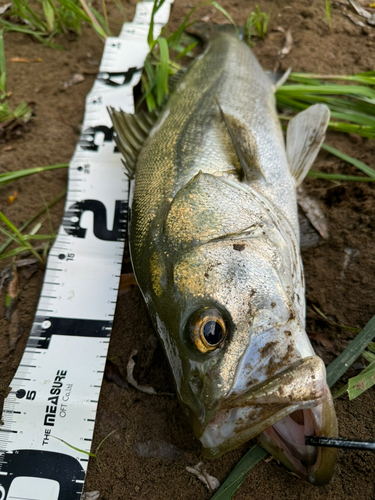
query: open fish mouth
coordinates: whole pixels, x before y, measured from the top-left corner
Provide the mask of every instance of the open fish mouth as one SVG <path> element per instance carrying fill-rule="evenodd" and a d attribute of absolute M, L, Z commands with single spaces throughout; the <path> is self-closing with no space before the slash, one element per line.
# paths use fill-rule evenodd
<path fill-rule="evenodd" d="M 225 403 L 226 408 L 221 408 L 205 428 L 201 438 L 204 456 L 215 458 L 255 437 L 264 448 L 293 472 L 303 477 L 312 483 L 319 485 L 328 483 L 333 473 L 336 455 L 334 450 L 326 448 L 316 448 L 305 445 L 305 436 L 337 436 L 337 423 L 331 395 L 325 380 L 325 369 L 323 361 L 318 356 L 311 356 L 295 363 L 286 370 L 280 373 L 241 396 L 227 399 Z"/>

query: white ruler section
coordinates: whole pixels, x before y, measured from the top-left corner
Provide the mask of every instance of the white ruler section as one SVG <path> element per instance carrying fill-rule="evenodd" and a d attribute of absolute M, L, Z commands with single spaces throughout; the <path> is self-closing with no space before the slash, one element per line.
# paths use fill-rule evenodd
<path fill-rule="evenodd" d="M 67 200 L 62 224 L 48 258 L 44 282 L 33 325 L 21 363 L 11 383 L 11 391 L 5 401 L 2 418 L 4 425 L 0 427 L 0 500 L 80 500 L 87 468 L 88 456 L 69 447 L 62 440 L 81 450 L 90 451 L 96 413 L 116 304 L 126 229 L 128 201 L 128 182 L 112 136 L 113 129 L 106 107 L 110 106 L 134 113 L 133 89 L 140 79 L 144 60 L 148 52 L 147 38 L 153 1 L 138 2 L 134 21 L 124 25 L 119 37 L 107 38 L 98 76 L 86 100 L 86 108 L 81 137 L 70 164 Z M 154 36 L 158 35 L 168 20 L 172 0 L 166 0 L 156 15 Z"/>

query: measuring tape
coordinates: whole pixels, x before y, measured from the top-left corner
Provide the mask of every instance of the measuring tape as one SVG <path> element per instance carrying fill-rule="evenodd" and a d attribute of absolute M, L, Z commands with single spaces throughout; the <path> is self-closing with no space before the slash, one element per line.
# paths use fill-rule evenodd
<path fill-rule="evenodd" d="M 68 192 L 62 224 L 49 254 L 43 285 L 32 329 L 20 364 L 11 384 L 11 390 L 4 402 L 2 419 L 4 423 L 0 428 L 0 500 L 78 500 L 81 496 L 87 468 L 88 456 L 68 447 L 62 440 L 81 450 L 90 451 L 98 402 L 115 311 L 126 232 L 129 188 L 119 153 L 112 138 L 113 129 L 106 107 L 110 106 L 134 113 L 133 87 L 140 81 L 143 64 L 149 49 L 147 41 L 153 1 L 138 2 L 133 23 L 125 23 L 119 37 L 107 38 L 97 78 L 87 98 L 82 133 L 69 167 Z M 172 0 L 166 0 L 155 16 L 154 37 L 158 36 L 168 20 Z"/>

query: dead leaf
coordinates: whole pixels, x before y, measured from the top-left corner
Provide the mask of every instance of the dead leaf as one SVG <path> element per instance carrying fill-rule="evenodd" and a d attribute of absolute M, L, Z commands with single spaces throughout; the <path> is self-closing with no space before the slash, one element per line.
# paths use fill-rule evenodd
<path fill-rule="evenodd" d="M 351 22 L 356 25 L 362 27 L 366 27 L 366 24 L 361 21 L 356 19 L 348 13 L 345 13 L 346 17 L 348 17 Z"/>
<path fill-rule="evenodd" d="M 19 312 L 17 309 L 19 290 L 18 277 L 16 265 L 12 264 L 10 272 L 9 279 L 8 289 L 5 302 L 5 316 L 9 323 L 8 336 L 9 350 L 13 351 L 15 348 L 19 339 L 21 338 L 23 331 L 20 318 Z"/>
<path fill-rule="evenodd" d="M 10 205 L 16 200 L 16 199 L 18 195 L 18 191 L 14 191 L 13 193 L 14 194 L 9 196 L 7 201 L 9 206 Z"/>
<path fill-rule="evenodd" d="M 130 356 L 127 366 L 127 382 L 141 392 L 152 395 L 167 396 L 174 396 L 174 394 L 169 393 L 157 392 L 150 386 L 139 385 L 135 379 L 133 374 L 134 370 L 135 364 L 133 357 L 137 355 L 138 350 L 133 350 Z"/>
<path fill-rule="evenodd" d="M 100 496 L 100 492 L 98 491 L 94 491 L 90 492 L 86 492 L 82 494 L 81 500 L 98 500 Z"/>
<path fill-rule="evenodd" d="M 118 386 L 129 390 L 129 386 L 126 380 L 126 378 L 121 372 L 117 364 L 116 364 L 112 361 L 109 359 L 107 359 L 106 362 L 104 375 L 107 380 L 113 382 Z"/>
<path fill-rule="evenodd" d="M 133 288 L 137 286 L 137 282 L 136 281 L 133 273 L 129 273 L 127 274 L 123 274 L 120 276 L 119 291 L 119 295 L 122 295 L 126 293 Z"/>
<path fill-rule="evenodd" d="M 349 2 L 354 11 L 361 16 L 367 19 L 369 19 L 373 16 L 368 11 L 361 6 L 356 3 L 355 0 L 349 0 Z"/>
<path fill-rule="evenodd" d="M 84 76 L 80 73 L 74 73 L 72 77 L 68 82 L 64 82 L 63 85 L 63 90 L 65 90 L 70 87 L 74 85 L 78 84 L 84 81 L 85 80 Z"/>
<path fill-rule="evenodd" d="M 127 366 L 127 380 L 129 384 L 130 384 L 138 390 L 147 394 L 157 395 L 155 394 L 157 394 L 155 390 L 150 386 L 147 386 L 139 385 L 134 378 L 133 373 L 135 365 L 135 362 L 133 358 L 137 354 L 138 350 L 133 350 L 130 356 Z"/>
<path fill-rule="evenodd" d="M 297 197 L 298 203 L 301 208 L 309 221 L 313 227 L 317 230 L 323 239 L 327 240 L 329 237 L 327 222 L 326 223 L 325 217 L 317 201 L 306 194 L 305 190 L 300 186 L 297 191 Z"/>
<path fill-rule="evenodd" d="M 4 152 L 10 151 L 14 149 L 13 146 L 7 146 L 2 149 Z"/>
<path fill-rule="evenodd" d="M 208 474 L 204 467 L 203 461 L 199 463 L 193 467 L 186 467 L 186 470 L 192 474 L 198 477 L 203 484 L 207 487 L 208 491 L 212 493 L 220 487 L 220 483 L 217 478 Z"/>
<path fill-rule="evenodd" d="M 17 269 L 14 263 L 11 267 L 9 279 L 8 289 L 6 297 L 5 306 L 5 316 L 8 321 L 11 321 L 12 316 L 15 309 L 16 309 L 19 291 Z"/>
<path fill-rule="evenodd" d="M 1 15 L 7 11 L 12 5 L 12 3 L 8 3 L 0 7 L 0 15 Z"/>
<path fill-rule="evenodd" d="M 42 60 L 40 57 L 32 59 L 30 59 L 19 57 L 14 57 L 10 59 L 11 62 L 24 63 L 30 63 L 41 62 Z"/>
<path fill-rule="evenodd" d="M 38 271 L 39 267 L 39 261 L 32 263 L 31 265 L 29 264 L 27 269 L 24 270 L 22 274 L 23 277 L 28 280 L 29 279 Z M 34 260 L 36 260 L 35 258 Z"/>
<path fill-rule="evenodd" d="M 293 47 L 293 40 L 290 28 L 286 31 L 281 27 L 276 28 L 276 30 L 285 34 L 285 42 L 283 48 L 279 51 L 278 55 L 282 58 L 289 54 Z"/>
<path fill-rule="evenodd" d="M 12 315 L 10 319 L 8 331 L 8 340 L 9 350 L 12 351 L 14 350 L 19 340 L 23 334 L 23 330 L 20 318 L 19 310 L 15 310 Z"/>

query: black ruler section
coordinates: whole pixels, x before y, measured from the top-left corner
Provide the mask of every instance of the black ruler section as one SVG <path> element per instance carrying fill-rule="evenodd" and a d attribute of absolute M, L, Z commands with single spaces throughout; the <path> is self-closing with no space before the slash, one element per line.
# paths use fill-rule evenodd
<path fill-rule="evenodd" d="M 27 347 L 31 347 L 44 349 L 48 349 L 49 343 L 52 335 L 63 335 L 74 336 L 108 338 L 111 332 L 113 321 L 106 321 L 83 319 L 66 318 L 42 316 L 36 316 L 32 328 Z"/>
<path fill-rule="evenodd" d="M 59 486 L 58 500 L 76 499 L 79 500 L 82 491 L 85 472 L 78 460 L 69 455 L 53 452 L 37 450 L 21 450 L 23 449 L 4 453 L 4 463 L 2 470 L 0 500 L 3 499 L 2 493 L 7 493 L 11 492 L 11 483 L 18 478 L 36 478 L 58 482 Z M 30 491 L 29 500 L 37 498 L 37 492 Z M 17 499 L 21 497 L 11 496 L 3 498 Z"/>

